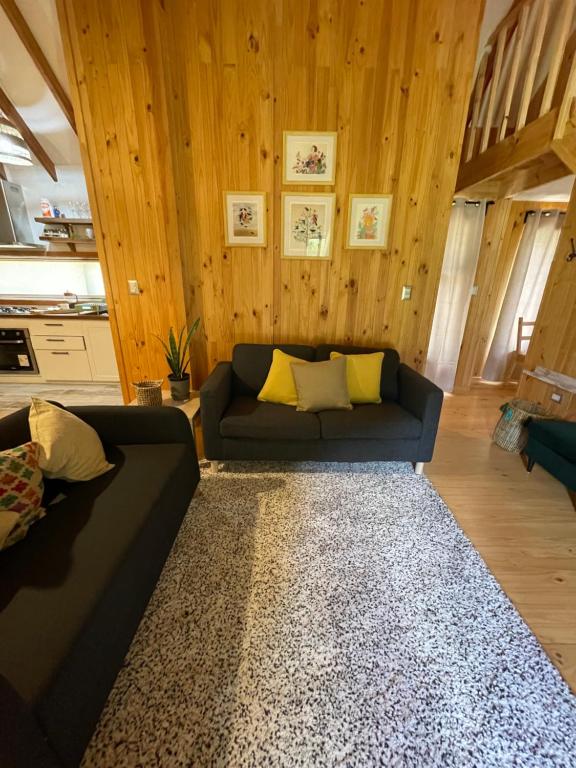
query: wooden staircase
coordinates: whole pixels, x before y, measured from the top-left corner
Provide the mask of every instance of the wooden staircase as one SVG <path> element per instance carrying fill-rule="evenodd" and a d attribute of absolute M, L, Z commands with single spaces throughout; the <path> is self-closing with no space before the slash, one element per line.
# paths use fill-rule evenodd
<path fill-rule="evenodd" d="M 574 107 L 576 92 L 576 0 L 519 0 L 491 36 L 482 55 L 469 108 L 466 132 L 456 191 L 458 196 L 503 198 L 576 172 L 576 111 Z"/>

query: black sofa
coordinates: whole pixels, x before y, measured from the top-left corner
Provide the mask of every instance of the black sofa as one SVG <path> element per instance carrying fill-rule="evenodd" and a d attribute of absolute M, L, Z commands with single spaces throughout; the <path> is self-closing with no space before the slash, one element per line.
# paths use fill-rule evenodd
<path fill-rule="evenodd" d="M 214 462 L 225 460 L 308 460 L 353 462 L 383 460 L 414 462 L 420 472 L 423 464 L 432 458 L 443 397 L 443 391 L 414 370 L 400 362 L 398 353 L 392 349 L 385 349 L 381 378 L 381 404 L 355 405 L 352 411 L 324 411 L 317 414 L 297 411 L 294 407 L 257 401 L 257 395 L 265 382 L 272 360 L 273 349 L 277 348 L 293 356 L 310 362 L 328 360 L 331 351 L 353 354 L 374 352 L 379 350 L 352 346 L 324 345 L 316 347 L 300 345 L 237 344 L 233 349 L 232 362 L 219 362 L 200 390 L 201 416 L 206 458 Z"/>
<path fill-rule="evenodd" d="M 67 409 L 97 429 L 114 470 L 87 483 L 46 482 L 47 515 L 32 526 L 25 540 L 0 553 L 0 766 L 7 768 L 78 766 L 185 514 L 200 476 L 189 420 L 176 408 L 71 407 Z M 27 408 L 0 420 L 0 451 L 21 444 L 30 439 Z"/>
<path fill-rule="evenodd" d="M 530 472 L 536 462 L 566 486 L 573 502 L 576 503 L 576 422 L 542 419 L 533 419 L 527 424 L 528 440 L 523 452 L 527 458 L 527 468 Z"/>

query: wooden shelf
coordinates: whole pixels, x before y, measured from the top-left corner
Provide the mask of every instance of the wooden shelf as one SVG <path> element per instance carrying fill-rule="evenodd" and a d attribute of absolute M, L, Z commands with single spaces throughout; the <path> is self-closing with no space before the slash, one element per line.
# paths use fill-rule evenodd
<path fill-rule="evenodd" d="M 34 221 L 45 224 L 49 224 L 80 225 L 89 226 L 93 223 L 91 219 L 83 218 L 77 218 L 35 217 Z"/>

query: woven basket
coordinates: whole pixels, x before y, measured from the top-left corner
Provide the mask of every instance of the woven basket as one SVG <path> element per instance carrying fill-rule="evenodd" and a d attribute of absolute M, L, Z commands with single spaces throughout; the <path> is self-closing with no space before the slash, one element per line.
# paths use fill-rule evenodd
<path fill-rule="evenodd" d="M 161 387 L 164 380 L 143 380 L 138 382 L 133 383 L 136 393 L 137 405 L 142 406 L 162 406 L 162 391 Z"/>
<path fill-rule="evenodd" d="M 493 437 L 494 442 L 502 448 L 510 452 L 520 453 L 526 445 L 527 437 L 526 423 L 529 419 L 538 418 L 549 418 L 544 408 L 536 403 L 519 399 L 515 399 L 499 407 L 502 414 L 494 430 Z"/>

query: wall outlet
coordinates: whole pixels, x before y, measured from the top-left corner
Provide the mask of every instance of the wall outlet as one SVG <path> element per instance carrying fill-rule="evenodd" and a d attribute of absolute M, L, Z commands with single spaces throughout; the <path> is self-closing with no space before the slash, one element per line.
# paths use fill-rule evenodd
<path fill-rule="evenodd" d="M 411 298 L 412 290 L 412 286 L 406 285 L 402 286 L 401 300 L 410 300 Z"/>
<path fill-rule="evenodd" d="M 557 403 L 560 403 L 562 400 L 562 395 L 558 393 L 552 393 L 550 397 L 551 397 L 551 400 Z"/>
<path fill-rule="evenodd" d="M 130 294 L 139 295 L 140 293 L 139 285 L 137 280 L 128 280 L 128 289 Z"/>
<path fill-rule="evenodd" d="M 470 291 L 470 295 L 475 296 L 478 294 L 478 285 L 473 285 Z"/>

